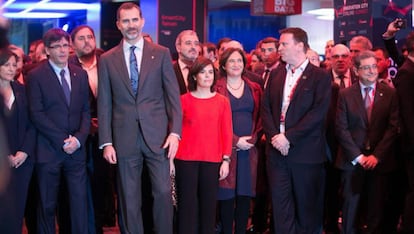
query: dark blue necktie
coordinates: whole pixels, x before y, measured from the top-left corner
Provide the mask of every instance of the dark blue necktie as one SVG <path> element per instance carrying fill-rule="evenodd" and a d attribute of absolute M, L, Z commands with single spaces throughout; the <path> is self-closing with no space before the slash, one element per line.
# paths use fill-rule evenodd
<path fill-rule="evenodd" d="M 130 49 L 130 73 L 131 85 L 133 92 L 136 96 L 138 88 L 138 81 L 139 73 L 138 68 L 136 55 L 135 55 L 134 51 L 136 47 L 137 46 L 131 46 Z"/>
<path fill-rule="evenodd" d="M 63 68 L 60 72 L 61 79 L 61 83 L 62 87 L 65 97 L 67 104 L 70 105 L 70 89 L 66 79 L 65 78 L 65 71 Z"/>

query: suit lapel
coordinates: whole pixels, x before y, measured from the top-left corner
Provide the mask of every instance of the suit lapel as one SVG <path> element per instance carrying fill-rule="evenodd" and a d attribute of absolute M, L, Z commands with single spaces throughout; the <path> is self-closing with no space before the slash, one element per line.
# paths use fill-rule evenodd
<path fill-rule="evenodd" d="M 119 68 L 118 70 L 120 74 L 119 75 L 120 78 L 126 87 L 131 96 L 135 97 L 135 96 L 132 90 L 130 76 L 127 68 L 124 54 L 123 49 L 123 42 L 122 40 L 120 44 L 119 44 L 114 52 L 114 57 L 120 59 L 114 59 L 116 60 L 112 61 L 114 63 L 114 67 Z"/>
<path fill-rule="evenodd" d="M 355 106 L 356 107 L 358 112 L 363 114 L 362 115 L 365 123 L 368 127 L 368 118 L 367 113 L 366 111 L 363 97 L 361 93 L 361 87 L 358 82 L 356 85 L 351 86 L 351 89 L 352 93 L 351 97 Z"/>
<path fill-rule="evenodd" d="M 140 92 L 143 85 L 143 84 L 148 76 L 149 75 L 147 75 L 149 71 L 148 69 L 152 67 L 152 64 L 155 59 L 157 59 L 153 52 L 153 48 L 152 45 L 151 45 L 144 40 L 143 50 L 142 57 L 140 73 L 139 78 L 139 88 L 138 92 Z"/>
<path fill-rule="evenodd" d="M 74 94 L 80 92 L 80 84 L 78 76 L 77 78 L 78 74 L 72 70 L 74 69 L 69 65 L 68 67 L 70 75 L 71 86 L 70 99 L 70 105 L 71 107 L 74 102 L 75 104 L 74 99 Z"/>
<path fill-rule="evenodd" d="M 310 76 L 311 73 L 312 75 L 312 66 L 309 65 L 311 64 L 308 64 L 305 69 L 302 73 L 300 77 L 298 78 L 297 82 L 292 91 L 293 95 L 292 94 L 291 102 L 295 100 L 299 94 L 298 90 L 302 90 L 302 89 L 304 85 L 307 81 Z"/>
<path fill-rule="evenodd" d="M 280 107 L 282 106 L 283 98 L 284 84 L 285 86 L 287 72 L 286 71 L 285 66 L 278 66 L 277 70 L 278 71 L 274 73 L 277 74 L 273 77 L 270 76 L 268 81 L 268 85 L 267 88 L 272 88 L 271 94 L 273 91 L 278 99 L 277 102 Z M 272 86 L 271 83 L 274 83 Z M 272 71 L 271 74 L 273 73 L 274 74 Z"/>
<path fill-rule="evenodd" d="M 381 104 L 382 101 L 387 99 L 389 97 L 385 97 L 385 94 L 383 85 L 379 83 L 377 83 L 376 88 L 373 105 L 371 116 L 371 118 L 374 116 L 376 116 L 375 113 L 376 112 L 380 109 L 382 105 Z"/>

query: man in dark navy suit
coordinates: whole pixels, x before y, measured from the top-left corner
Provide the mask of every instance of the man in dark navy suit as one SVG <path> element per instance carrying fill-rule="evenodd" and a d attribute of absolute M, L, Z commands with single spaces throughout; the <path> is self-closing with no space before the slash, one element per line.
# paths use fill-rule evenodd
<path fill-rule="evenodd" d="M 37 168 L 40 197 L 40 204 L 38 212 L 38 229 L 39 233 L 55 234 L 55 212 L 61 176 L 65 179 L 68 189 L 70 207 L 71 227 L 73 233 L 87 233 L 87 211 L 85 150 L 84 145 L 89 132 L 90 124 L 89 101 L 89 89 L 87 73 L 79 67 L 68 64 L 70 41 L 70 35 L 61 29 L 53 28 L 46 32 L 43 38 L 45 50 L 48 55 L 48 61 L 40 64 L 28 74 L 28 95 L 30 112 L 33 123 L 38 130 L 36 170 Z"/>
<path fill-rule="evenodd" d="M 281 36 L 279 42 L 279 52 L 286 65 L 280 65 L 272 71 L 264 95 L 262 110 L 262 116 L 264 129 L 268 143 L 267 148 L 267 168 L 272 201 L 274 228 L 275 233 L 291 234 L 298 233 L 322 233 L 322 222 L 324 187 L 325 174 L 324 165 L 326 157 L 325 120 L 331 96 L 331 82 L 325 70 L 312 65 L 306 57 L 306 52 L 309 47 L 307 35 L 305 31 L 299 28 L 288 28 L 281 31 Z"/>

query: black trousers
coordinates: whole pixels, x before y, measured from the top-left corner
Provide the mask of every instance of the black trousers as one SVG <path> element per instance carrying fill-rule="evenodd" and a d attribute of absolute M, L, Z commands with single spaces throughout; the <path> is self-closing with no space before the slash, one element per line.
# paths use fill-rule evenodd
<path fill-rule="evenodd" d="M 234 234 L 245 234 L 247 226 L 249 214 L 250 205 L 251 197 L 245 196 L 236 196 L 236 198 L 225 200 L 219 201 L 219 209 L 220 219 L 222 226 L 222 234 L 233 234 L 233 220 L 234 222 Z"/>
<path fill-rule="evenodd" d="M 292 234 L 301 233 L 315 234 L 322 232 L 323 218 L 323 208 L 325 177 L 324 163 L 314 164 L 307 164 L 291 162 L 285 157 L 273 155 L 269 156 L 267 168 L 269 181 L 269 187 L 271 191 L 274 228 L 274 233 Z"/>
<path fill-rule="evenodd" d="M 217 195 L 220 163 L 175 160 L 178 207 L 177 215 L 178 229 L 178 234 L 209 234 L 214 233 L 216 213 Z"/>

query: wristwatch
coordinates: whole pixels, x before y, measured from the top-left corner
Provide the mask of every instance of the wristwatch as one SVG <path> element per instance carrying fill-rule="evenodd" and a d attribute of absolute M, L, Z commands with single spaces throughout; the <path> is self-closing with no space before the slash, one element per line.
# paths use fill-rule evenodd
<path fill-rule="evenodd" d="M 231 162 L 231 158 L 229 157 L 223 157 L 223 162 L 226 162 L 230 163 Z"/>

